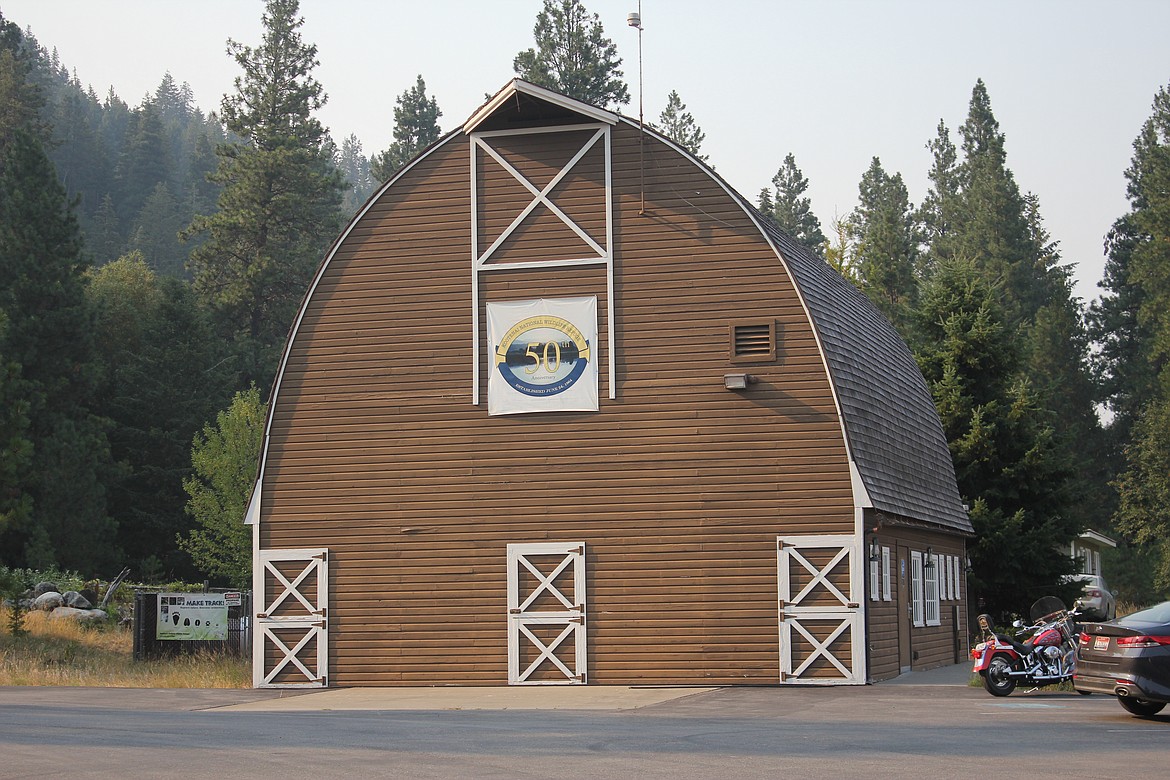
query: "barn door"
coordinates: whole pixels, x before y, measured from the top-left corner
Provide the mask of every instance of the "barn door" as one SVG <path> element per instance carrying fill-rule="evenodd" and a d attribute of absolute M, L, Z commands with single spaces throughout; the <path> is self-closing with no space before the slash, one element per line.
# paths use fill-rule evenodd
<path fill-rule="evenodd" d="M 808 684 L 864 684 L 865 678 L 864 637 L 860 592 L 862 581 L 861 563 L 857 554 L 855 537 L 851 535 L 779 537 L 778 544 L 779 622 L 780 630 L 781 682 Z"/>
<path fill-rule="evenodd" d="M 507 551 L 509 685 L 585 684 L 586 679 L 585 543 L 533 543 L 529 544 L 508 544 Z"/>
<path fill-rule="evenodd" d="M 304 688 L 327 686 L 328 655 L 327 651 L 328 551 L 324 549 L 298 549 L 294 550 L 260 550 L 258 562 L 260 569 L 256 575 L 254 603 L 257 609 L 253 647 L 253 675 L 255 687 Z"/>

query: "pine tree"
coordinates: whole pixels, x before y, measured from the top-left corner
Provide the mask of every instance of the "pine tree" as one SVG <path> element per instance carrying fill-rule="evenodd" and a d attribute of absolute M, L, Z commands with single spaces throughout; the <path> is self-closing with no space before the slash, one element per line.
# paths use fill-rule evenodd
<path fill-rule="evenodd" d="M 906 335 L 908 320 L 917 296 L 916 268 L 918 263 L 920 235 L 908 193 L 900 173 L 891 176 L 884 171 L 878 158 L 874 156 L 859 185 L 859 203 L 850 216 L 848 226 L 854 248 L 854 267 L 860 287 L 882 312 Z"/>
<path fill-rule="evenodd" d="M 942 259 L 923 285 L 916 313 L 917 359 L 933 394 L 954 461 L 960 493 L 969 504 L 976 537 L 969 549 L 974 567 L 971 579 L 975 595 L 986 610 L 994 614 L 1022 611 L 1035 596 L 1051 590 L 1072 564 L 1058 548 L 1070 542 L 1082 528 L 1068 514 L 1073 466 L 1057 443 L 1055 416 L 1041 406 L 1040 399 L 1021 370 L 1024 348 L 1019 335 L 1009 325 L 998 296 L 974 261 L 959 259 Z"/>
<path fill-rule="evenodd" d="M 105 484 L 112 475 L 105 423 L 90 412 L 93 371 L 90 317 L 80 277 L 85 268 L 77 225 L 64 191 L 40 143 L 24 129 L 17 129 L 0 148 L 0 309 L 7 317 L 6 335 L 0 343 L 0 356 L 21 369 L 16 390 L 30 421 L 27 438 L 33 446 L 28 468 L 9 489 L 31 509 L 23 523 L 10 525 L 8 534 L 0 537 L 0 552 L 8 561 L 35 566 L 60 565 L 82 570 L 115 564 L 114 524 L 106 513 Z"/>
<path fill-rule="evenodd" d="M 925 274 L 934 259 L 951 258 L 956 257 L 955 235 L 959 220 L 961 182 L 958 167 L 957 150 L 950 138 L 950 132 L 941 120 L 936 128 L 936 137 L 926 144 L 932 155 L 932 166 L 928 174 L 931 186 L 918 212 L 918 220 L 924 231 L 924 240 L 928 248 L 923 258 L 920 276 Z"/>
<path fill-rule="evenodd" d="M 159 183 L 166 183 L 170 177 L 170 162 L 169 145 L 157 107 L 152 103 L 145 103 L 134 115 L 134 120 L 126 139 L 126 146 L 121 152 L 115 175 L 115 200 L 117 212 L 124 217 L 131 217 L 138 214 L 146 201 Z"/>
<path fill-rule="evenodd" d="M 159 182 L 145 202 L 139 213 L 130 236 L 129 246 L 143 255 L 156 272 L 163 275 L 179 277 L 184 276 L 184 265 L 187 253 L 177 237 L 185 224 L 184 216 L 165 182 Z"/>
<path fill-rule="evenodd" d="M 773 221 L 779 227 L 818 253 L 822 252 L 827 239 L 821 230 L 820 222 L 812 212 L 810 199 L 804 196 L 809 184 L 808 180 L 796 165 L 793 153 L 789 153 L 772 180 L 773 190 L 762 189 L 757 207 L 761 214 Z"/>
<path fill-rule="evenodd" d="M 994 543 L 1009 544 L 1022 533 L 1048 528 L 1060 539 L 1101 519 L 1095 512 L 1109 503 L 1103 490 L 1105 477 L 1096 462 L 1104 444 L 1093 407 L 1094 395 L 1088 368 L 1088 344 L 1080 302 L 1072 296 L 1071 270 L 1062 265 L 1058 249 L 1043 227 L 1038 200 L 1020 190 L 1007 163 L 1005 138 L 993 113 L 985 84 L 978 80 L 972 92 L 967 118 L 961 128 L 961 159 L 943 122 L 929 147 L 935 156 L 930 176 L 932 187 L 919 213 L 929 244 L 918 274 L 932 284 L 942 268 L 958 263 L 970 267 L 993 297 L 998 316 L 1018 358 L 1002 377 L 985 369 L 981 381 L 988 385 L 1024 386 L 1022 377 L 1027 377 L 1027 404 L 1034 409 L 1035 424 L 1052 426 L 1043 436 L 1044 449 L 1033 462 L 1048 462 L 1047 484 L 1030 489 L 1047 502 L 1042 508 L 1020 498 L 1006 501 L 982 494 L 982 489 L 1008 496 L 1011 485 L 987 480 L 966 486 L 968 501 L 979 508 L 983 570 L 976 571 L 976 579 L 995 580 Z M 1009 449 L 998 455 L 988 452 L 989 463 L 1001 458 L 1005 469 L 1016 469 L 1021 483 L 1028 477 L 1024 465 L 1015 465 Z M 1006 444 L 1031 442 L 1040 432 L 1024 430 Z M 1055 588 L 1057 569 L 1039 562 L 1035 571 L 1046 572 Z"/>
<path fill-rule="evenodd" d="M 32 512 L 32 497 L 20 487 L 31 465 L 33 444 L 29 437 L 30 425 L 29 412 L 32 405 L 23 396 L 19 365 L 0 350 L 0 539 L 4 539 L 6 528 L 27 526 Z M 0 345 L 6 341 L 7 315 L 0 309 Z M 0 563 L 10 557 L 0 553 Z"/>
<path fill-rule="evenodd" d="M 96 211 L 91 216 L 86 245 L 96 264 L 100 265 L 112 261 L 122 254 L 125 244 L 112 196 L 107 192 L 102 198 Z"/>
<path fill-rule="evenodd" d="M 280 351 L 311 276 L 323 252 L 340 227 L 340 206 L 344 184 L 332 161 L 327 132 L 312 114 L 327 100 L 321 86 L 310 74 L 317 64 L 316 47 L 301 42 L 297 0 L 268 0 L 263 20 L 265 31 L 262 45 L 255 49 L 231 41 L 228 48 L 244 73 L 235 82 L 236 92 L 223 98 L 222 117 L 239 142 L 219 145 L 220 164 L 214 180 L 224 185 L 215 215 L 196 217 L 186 235 L 208 233 L 208 241 L 192 251 L 189 263 L 197 292 L 214 311 L 222 332 L 236 342 L 241 360 L 241 379 L 266 385 L 272 381 Z"/>
<path fill-rule="evenodd" d="M 1104 445 L 1094 406 L 1094 391 L 1089 374 L 1088 345 L 1080 303 L 1073 298 L 1071 269 L 1062 265 L 1059 250 L 1043 226 L 1037 197 L 1021 193 L 1008 166 L 1004 136 L 992 112 L 986 86 L 979 80 L 973 90 L 967 120 L 961 129 L 963 161 L 959 168 L 962 187 L 956 224 L 954 251 L 976 260 L 989 281 L 996 283 L 1009 326 L 1020 334 L 1024 368 L 1042 407 L 1061 421 L 1053 440 L 1075 476 L 1064 492 L 1068 502 L 1058 510 L 1082 528 L 1101 519 L 1093 510 L 1104 502 L 1104 475 L 1097 472 L 1096 457 Z"/>
<path fill-rule="evenodd" d="M 0 16 L 0 397 L 0 564 L 34 566 L 60 565 L 89 570 L 116 560 L 113 524 L 105 511 L 104 483 L 113 475 L 103 421 L 92 415 L 89 404 L 93 373 L 90 324 L 81 281 L 84 264 L 76 221 L 63 188 L 43 146 L 50 132 L 39 116 L 45 102 L 33 80 L 32 46 L 25 43 L 18 29 Z"/>
<path fill-rule="evenodd" d="M 393 132 L 394 141 L 388 149 L 371 160 L 371 173 L 377 181 L 386 181 L 424 149 L 439 139 L 441 131 L 437 121 L 442 114 L 434 97 L 427 98 L 425 83 L 420 73 L 413 87 L 403 92 L 397 99 L 394 111 L 395 126 Z"/>
<path fill-rule="evenodd" d="M 676 91 L 672 90 L 668 97 L 667 104 L 660 116 L 660 124 L 657 128 L 665 135 L 677 143 L 701 161 L 706 162 L 709 156 L 700 154 L 701 145 L 706 136 L 690 114 Z"/>
<path fill-rule="evenodd" d="M 1150 311 L 1143 288 L 1132 276 L 1130 268 L 1134 249 L 1143 239 L 1130 214 L 1116 220 L 1106 239 L 1107 258 L 1100 287 L 1105 291 L 1091 307 L 1088 320 L 1092 342 L 1098 347 L 1095 356 L 1096 374 L 1103 400 L 1112 416 L 1110 427 L 1116 455 L 1129 438 L 1130 430 L 1146 406 L 1157 397 L 1158 383 L 1156 362 L 1151 353 L 1153 339 L 1151 318 L 1141 313 Z"/>
<path fill-rule="evenodd" d="M 629 103 L 630 97 L 620 67 L 622 61 L 617 55 L 617 47 L 606 35 L 597 13 L 590 15 L 579 0 L 543 0 L 543 8 L 538 14 L 534 30 L 535 47 L 519 53 L 513 60 L 514 71 L 520 78 L 584 102 L 604 108 Z"/>
<path fill-rule="evenodd" d="M 1153 584 L 1161 598 L 1170 593 L 1170 522 L 1166 510 L 1170 503 L 1170 402 L 1161 398 L 1147 406 L 1133 428 L 1133 435 L 1126 449 L 1126 468 L 1118 477 L 1115 484 L 1120 498 L 1120 505 L 1116 517 L 1118 528 L 1129 536 L 1139 549 L 1148 550 L 1154 558 L 1156 576 Z"/>
<path fill-rule="evenodd" d="M 337 167 L 343 174 L 347 187 L 341 210 L 346 214 L 353 214 L 369 197 L 374 191 L 375 183 L 371 170 L 371 160 L 364 156 L 361 142 L 355 134 L 350 134 L 344 141 L 336 156 Z"/>
<path fill-rule="evenodd" d="M 191 151 L 186 163 L 186 169 L 181 190 L 183 200 L 189 213 L 193 215 L 209 213 L 214 208 L 222 188 L 219 184 L 211 180 L 218 167 L 216 146 L 226 140 L 217 122 L 210 122 L 193 132 L 195 136 L 190 145 Z M 191 238 L 190 243 L 197 245 L 196 239 Z"/>
<path fill-rule="evenodd" d="M 193 97 L 189 84 L 178 85 L 168 70 L 164 75 L 153 96 L 153 103 L 157 108 L 160 118 L 165 124 L 179 125 L 185 123 L 191 116 L 194 110 Z"/>
<path fill-rule="evenodd" d="M 975 260 L 989 280 L 998 280 L 1005 310 L 1011 325 L 1018 326 L 1031 320 L 1048 299 L 1051 288 L 1047 287 L 1038 255 L 1042 248 L 1036 245 L 1028 221 L 1026 201 L 1006 163 L 1005 138 L 992 111 L 986 86 L 980 79 L 973 88 L 967 119 L 961 128 L 963 160 L 956 170 L 962 194 L 954 213 L 953 238 L 945 248 L 950 257 L 964 256 Z"/>
<path fill-rule="evenodd" d="M 187 284 L 155 274 L 140 253 L 132 253 L 87 274 L 86 294 L 95 313 L 94 334 L 102 372 L 96 394 L 98 411 L 114 423 L 109 433 L 112 456 L 124 466 L 119 479 L 108 484 L 110 513 L 118 520 L 118 539 L 128 564 L 137 572 L 161 570 L 173 577 L 195 575 L 187 556 L 179 554 L 175 537 L 191 529 L 181 482 L 191 476 L 190 444 L 194 436 L 230 395 L 220 363 L 223 345 L 213 337 L 204 311 L 199 308 Z"/>
<path fill-rule="evenodd" d="M 1134 156 L 1125 174 L 1131 211 L 1116 224 L 1110 243 L 1110 258 L 1106 276 L 1107 294 L 1103 296 L 1098 321 L 1098 329 L 1119 328 L 1105 345 L 1106 368 L 1113 401 L 1122 413 L 1119 423 L 1130 427 L 1123 470 L 1115 482 L 1121 504 L 1115 522 L 1140 547 L 1152 552 L 1157 566 L 1157 584 L 1163 595 L 1170 592 L 1170 527 L 1165 514 L 1170 497 L 1170 343 L 1170 87 L 1162 87 L 1155 96 L 1151 113 L 1133 144 Z"/>
<path fill-rule="evenodd" d="M 40 116 L 44 101 L 42 94 L 32 81 L 32 67 L 22 33 L 16 25 L 6 21 L 0 9 L 0 149 L 11 143 L 16 132 L 22 130 L 43 138 L 48 131 Z"/>

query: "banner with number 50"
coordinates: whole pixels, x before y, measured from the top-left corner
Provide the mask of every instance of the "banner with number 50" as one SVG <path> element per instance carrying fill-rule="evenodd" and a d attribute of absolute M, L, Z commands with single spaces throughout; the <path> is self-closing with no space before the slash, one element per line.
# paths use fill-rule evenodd
<path fill-rule="evenodd" d="M 491 350 L 488 390 L 488 410 L 490 415 L 499 415 L 553 411 L 598 411 L 597 334 L 597 297 L 578 298 L 546 299 L 487 304 L 488 339 Z"/>

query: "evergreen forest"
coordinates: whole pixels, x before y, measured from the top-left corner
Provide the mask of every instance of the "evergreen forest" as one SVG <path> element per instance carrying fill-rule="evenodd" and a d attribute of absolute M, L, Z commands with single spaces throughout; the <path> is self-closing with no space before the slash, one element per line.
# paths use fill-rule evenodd
<path fill-rule="evenodd" d="M 227 43 L 242 75 L 213 112 L 200 109 L 190 87 L 164 72 L 155 91 L 133 106 L 112 91 L 98 95 L 30 31 L 0 14 L 0 566 L 69 569 L 108 578 L 127 565 L 141 581 L 189 578 L 244 585 L 249 580 L 250 533 L 241 523 L 257 465 L 267 399 L 287 333 L 314 270 L 343 225 L 376 187 L 439 137 L 441 112 L 421 74 L 404 74 L 386 149 L 366 156 L 356 136 L 333 140 L 314 115 L 328 97 L 313 75 L 317 49 L 302 37 L 298 0 L 266 0 L 261 44 Z M 903 334 L 932 390 L 977 535 L 969 543 L 971 592 L 985 611 L 1008 612 L 1055 586 L 1074 566 L 1058 549 L 1090 527 L 1119 541 L 1106 565 L 1119 598 L 1145 604 L 1170 594 L 1170 85 L 1154 96 L 1149 120 L 1134 130 L 1133 161 L 1125 173 L 1130 208 L 1106 230 L 1107 266 L 1100 299 L 1089 305 L 1073 295 L 1073 271 L 1045 229 L 1040 200 L 1015 179 L 987 86 L 980 80 L 972 88 L 966 120 L 953 130 L 941 122 L 925 142 L 932 154 L 928 193 L 913 204 L 902 177 L 875 157 L 859 176 L 857 209 L 825 227 L 813 212 L 795 156 L 788 152 L 758 197 L 758 211 L 811 248 L 866 294 Z M 614 44 L 579 0 L 542 0 L 530 48 L 514 56 L 517 76 L 616 111 L 630 99 Z M 675 90 L 655 127 L 704 162 L 704 133 Z"/>

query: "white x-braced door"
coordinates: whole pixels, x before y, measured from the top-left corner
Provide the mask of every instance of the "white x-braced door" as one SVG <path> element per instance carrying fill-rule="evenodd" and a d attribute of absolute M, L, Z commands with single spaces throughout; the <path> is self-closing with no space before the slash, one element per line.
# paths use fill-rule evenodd
<path fill-rule="evenodd" d="M 778 538 L 778 564 L 781 682 L 808 684 L 863 684 L 865 680 L 864 629 L 862 617 L 860 591 L 863 576 L 854 535 L 809 535 Z"/>
<path fill-rule="evenodd" d="M 548 543 L 508 544 L 507 554 L 509 685 L 585 684 L 587 680 L 585 573 L 585 547 L 583 543 Z"/>
<path fill-rule="evenodd" d="M 255 628 L 253 642 L 253 678 L 255 687 L 310 688 L 327 686 L 328 648 L 328 551 L 323 549 L 259 550 L 259 570 L 255 576 Z"/>

